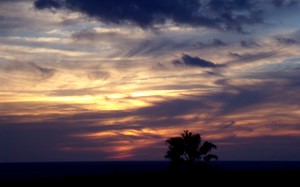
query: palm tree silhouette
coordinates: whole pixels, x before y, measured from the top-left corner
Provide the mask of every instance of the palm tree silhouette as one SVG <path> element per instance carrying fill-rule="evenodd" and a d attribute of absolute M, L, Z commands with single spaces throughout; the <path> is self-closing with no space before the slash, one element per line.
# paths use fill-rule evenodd
<path fill-rule="evenodd" d="M 172 137 L 166 140 L 166 143 L 170 145 L 168 145 L 168 150 L 165 156 L 165 158 L 167 158 L 174 162 L 193 162 L 196 160 L 201 160 L 202 158 L 206 161 L 210 161 L 212 159 L 218 159 L 218 156 L 213 154 L 208 154 L 213 148 L 216 149 L 217 147 L 216 145 L 207 141 L 205 141 L 202 145 L 202 139 L 200 135 L 201 134 L 192 134 L 194 133 L 187 131 L 189 130 L 184 130 L 180 137 Z"/>

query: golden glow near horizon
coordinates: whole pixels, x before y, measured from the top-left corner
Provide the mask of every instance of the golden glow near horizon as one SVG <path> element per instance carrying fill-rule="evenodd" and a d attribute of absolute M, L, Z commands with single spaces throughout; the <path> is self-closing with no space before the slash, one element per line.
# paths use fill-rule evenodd
<path fill-rule="evenodd" d="M 105 146 L 101 148 L 91 148 L 90 151 L 96 151 L 99 149 L 102 151 L 115 154 L 107 159 L 116 159 L 118 160 L 134 158 L 136 155 L 133 154 L 133 151 L 138 149 L 145 148 L 158 143 L 160 144 L 165 141 L 165 140 L 159 136 L 163 137 L 167 134 L 171 134 L 175 137 L 178 133 L 178 130 L 173 128 L 171 129 L 157 130 L 149 128 L 143 128 L 138 130 L 137 129 L 117 130 L 106 131 L 100 132 L 96 132 L 81 134 L 75 134 L 71 136 L 73 136 L 82 139 L 88 140 L 92 140 L 96 142 L 99 141 L 99 144 L 103 140 L 110 139 L 110 146 Z M 81 148 L 62 147 L 61 149 L 67 151 L 81 151 L 86 150 Z"/>

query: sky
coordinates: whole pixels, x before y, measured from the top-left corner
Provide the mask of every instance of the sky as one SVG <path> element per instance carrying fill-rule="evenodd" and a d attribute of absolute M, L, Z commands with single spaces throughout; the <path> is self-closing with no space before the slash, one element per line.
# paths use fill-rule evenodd
<path fill-rule="evenodd" d="M 294 0 L 97 0 L 0 0 L 0 162 L 71 161 L 148 160 L 165 160 L 164 156 L 167 150 L 166 139 L 171 137 L 178 136 L 185 130 L 200 134 L 203 140 L 207 140 L 217 145 L 213 153 L 218 155 L 220 160 L 300 160 L 300 21 L 300 1 Z"/>

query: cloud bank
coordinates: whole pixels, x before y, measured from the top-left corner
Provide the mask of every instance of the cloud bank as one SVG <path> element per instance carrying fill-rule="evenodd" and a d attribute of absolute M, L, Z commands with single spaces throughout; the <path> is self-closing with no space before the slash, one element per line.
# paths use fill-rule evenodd
<path fill-rule="evenodd" d="M 164 24 L 170 21 L 178 25 L 187 25 L 195 27 L 199 26 L 221 30 L 234 30 L 240 32 L 244 32 L 242 28 L 246 25 L 260 24 L 264 23 L 263 12 L 258 6 L 261 1 L 251 0 L 198 0 L 166 0 L 162 1 L 158 0 L 145 1 L 135 0 L 124 0 L 108 1 L 104 0 L 96 1 L 74 0 L 37 0 L 34 2 L 35 8 L 40 9 L 65 10 L 83 13 L 89 17 L 101 20 L 102 22 L 119 24 L 122 23 L 132 23 L 143 28 L 150 28 L 156 25 Z M 287 4 L 285 3 L 277 1 L 271 4 L 279 7 Z"/>

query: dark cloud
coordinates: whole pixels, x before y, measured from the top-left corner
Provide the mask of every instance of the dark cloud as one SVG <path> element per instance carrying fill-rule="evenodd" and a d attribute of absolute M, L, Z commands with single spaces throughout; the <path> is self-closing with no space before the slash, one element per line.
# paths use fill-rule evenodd
<path fill-rule="evenodd" d="M 161 37 L 163 38 L 153 39 L 148 39 L 140 42 L 137 46 L 132 48 L 129 52 L 125 54 L 125 56 L 130 57 L 138 55 L 160 55 L 181 49 L 187 48 L 190 47 L 190 43 L 185 41 L 177 41 L 167 38 Z"/>
<path fill-rule="evenodd" d="M 155 103 L 155 105 L 151 107 L 147 107 L 138 111 L 136 111 L 136 115 L 141 116 L 153 118 L 158 117 L 167 117 L 171 119 L 173 117 L 180 116 L 192 113 L 196 111 L 201 112 L 199 111 L 205 112 L 204 108 L 208 108 L 208 106 L 206 105 L 200 100 L 195 99 L 191 98 L 188 98 L 184 99 L 175 99 L 162 102 L 159 102 Z M 176 122 L 175 124 L 176 124 L 180 125 L 181 124 Z"/>
<path fill-rule="evenodd" d="M 242 40 L 241 42 L 240 40 L 240 46 L 246 48 L 251 48 L 262 47 L 260 45 L 253 41 L 246 41 Z"/>
<path fill-rule="evenodd" d="M 94 41 L 94 40 L 99 38 L 97 33 L 95 32 L 97 31 L 91 30 L 80 30 L 82 31 L 72 33 L 71 36 L 71 38 L 75 40 L 76 41 L 85 40 L 90 41 Z"/>
<path fill-rule="evenodd" d="M 277 7 L 288 6 L 293 6 L 298 4 L 300 2 L 297 0 L 272 0 L 272 4 L 276 7 L 279 8 Z"/>
<path fill-rule="evenodd" d="M 243 62 L 256 61 L 261 59 L 268 58 L 277 54 L 277 52 L 273 51 L 269 52 L 265 52 L 251 53 L 243 53 L 243 54 L 232 52 L 229 53 L 229 56 L 234 58 L 238 60 L 231 62 L 234 63 L 239 62 Z"/>
<path fill-rule="evenodd" d="M 215 101 L 220 101 L 218 102 L 222 103 L 222 107 L 220 107 L 219 114 L 223 115 L 230 114 L 240 111 L 244 111 L 246 109 L 257 106 L 257 105 L 265 103 L 270 101 L 271 97 L 269 96 L 269 92 L 260 89 L 262 89 L 263 88 L 259 88 L 253 89 L 245 87 L 246 88 L 238 88 L 234 91 L 237 93 L 229 93 L 227 92 L 216 94 L 209 99 L 215 99 Z"/>
<path fill-rule="evenodd" d="M 121 35 L 115 32 L 105 32 L 99 33 L 94 30 L 91 30 L 85 29 L 80 31 L 72 33 L 71 38 L 75 40 L 76 41 L 97 41 L 102 40 L 102 41 L 106 39 L 107 38 L 111 38 L 115 37 L 120 38 Z"/>
<path fill-rule="evenodd" d="M 202 96 L 201 100 L 203 105 L 210 106 L 217 105 L 219 106 L 217 112 L 212 115 L 219 116 L 227 115 L 237 113 L 243 113 L 248 111 L 252 111 L 252 109 L 261 106 L 268 103 L 278 104 L 288 104 L 299 96 L 294 95 L 297 91 L 296 89 L 292 90 L 291 93 L 285 92 L 286 95 L 282 94 L 277 94 L 277 89 L 289 89 L 291 86 L 278 84 L 276 79 L 275 81 L 258 84 L 234 86 L 230 84 L 230 80 L 220 80 L 215 83 L 224 87 L 224 91 L 214 93 L 214 94 Z M 290 99 L 284 101 L 277 99 L 286 97 L 289 94 L 291 94 Z"/>
<path fill-rule="evenodd" d="M 189 66 L 193 67 L 210 68 L 215 68 L 219 66 L 221 66 L 209 61 L 205 60 L 198 57 L 193 57 L 186 54 L 183 54 L 180 60 L 174 60 L 172 63 L 176 66 Z"/>
<path fill-rule="evenodd" d="M 217 12 L 219 15 L 218 19 L 224 24 L 223 27 L 225 27 L 227 31 L 228 30 L 236 30 L 240 32 L 245 33 L 242 26 L 245 25 L 250 25 L 254 24 L 263 23 L 264 22 L 263 17 L 263 11 L 257 7 L 257 1 L 253 0 L 228 0 L 230 1 L 222 0 L 209 0 L 208 4 L 212 12 Z M 236 14 L 235 12 L 240 10 L 241 14 Z"/>
<path fill-rule="evenodd" d="M 210 71 L 206 71 L 206 74 L 212 76 L 223 76 L 222 73 L 218 72 L 213 71 L 215 72 Z"/>
<path fill-rule="evenodd" d="M 243 113 L 254 110 L 257 108 L 261 109 L 267 105 L 272 105 L 274 110 L 276 107 L 274 106 L 297 106 L 300 104 L 298 101 L 300 98 L 297 93 L 300 91 L 299 82 L 297 78 L 297 73 L 292 73 L 283 69 L 275 73 L 262 72 L 247 76 L 248 79 L 252 79 L 259 78 L 261 81 L 264 75 L 266 80 L 259 83 L 247 85 L 234 86 L 230 85 L 230 81 L 217 81 L 225 87 L 224 92 L 218 93 L 206 97 L 206 101 L 212 101 L 222 103 L 222 107 L 219 108 L 219 115 L 224 115 L 236 113 L 240 112 Z M 285 90 L 284 93 L 280 90 Z M 299 70 L 296 71 L 299 73 Z"/>
<path fill-rule="evenodd" d="M 221 47 L 228 46 L 226 45 L 228 44 L 223 41 L 219 39 L 214 39 L 211 43 L 207 43 L 199 42 L 193 45 L 196 47 L 203 48 L 210 48 Z"/>
<path fill-rule="evenodd" d="M 300 30 L 297 30 L 290 33 L 286 34 L 280 34 L 276 36 L 273 38 L 275 41 L 276 42 L 280 45 L 287 45 L 285 46 L 294 45 L 300 45 Z"/>
<path fill-rule="evenodd" d="M 243 32 L 243 25 L 249 25 L 263 23 L 263 13 L 256 4 L 260 1 L 253 1 L 247 0 L 243 1 L 239 0 L 211 0 L 207 1 L 201 0 L 166 0 L 162 1 L 158 0 L 147 1 L 133 0 L 122 0 L 108 1 L 104 0 L 96 1 L 74 0 L 36 0 L 34 4 L 37 9 L 58 9 L 69 10 L 83 13 L 89 16 L 100 20 L 104 22 L 120 24 L 121 23 L 132 23 L 144 28 L 148 28 L 158 24 L 163 24 L 170 20 L 179 25 L 201 26 L 223 30 L 233 30 Z"/>
<path fill-rule="evenodd" d="M 34 3 L 34 4 L 36 8 L 41 9 L 48 7 L 49 8 L 62 8 L 63 4 L 62 6 L 63 1 L 59 0 L 47 0 L 39 1 L 39 0 Z"/>
<path fill-rule="evenodd" d="M 296 39 L 281 37 L 277 37 L 276 39 L 278 43 L 286 45 L 300 44 L 300 41 Z"/>
<path fill-rule="evenodd" d="M 222 130 L 221 131 L 229 133 L 230 132 L 237 132 L 235 131 L 242 132 L 240 131 L 247 132 L 253 132 L 254 129 L 248 126 L 245 126 L 237 125 L 236 121 L 228 121 L 224 123 L 220 123 L 222 124 L 216 126 L 215 129 L 209 130 L 212 131 L 215 133 L 218 133 L 218 131 Z"/>
<path fill-rule="evenodd" d="M 214 39 L 212 45 L 215 46 L 226 46 L 227 44 L 221 40 L 217 39 Z"/>

